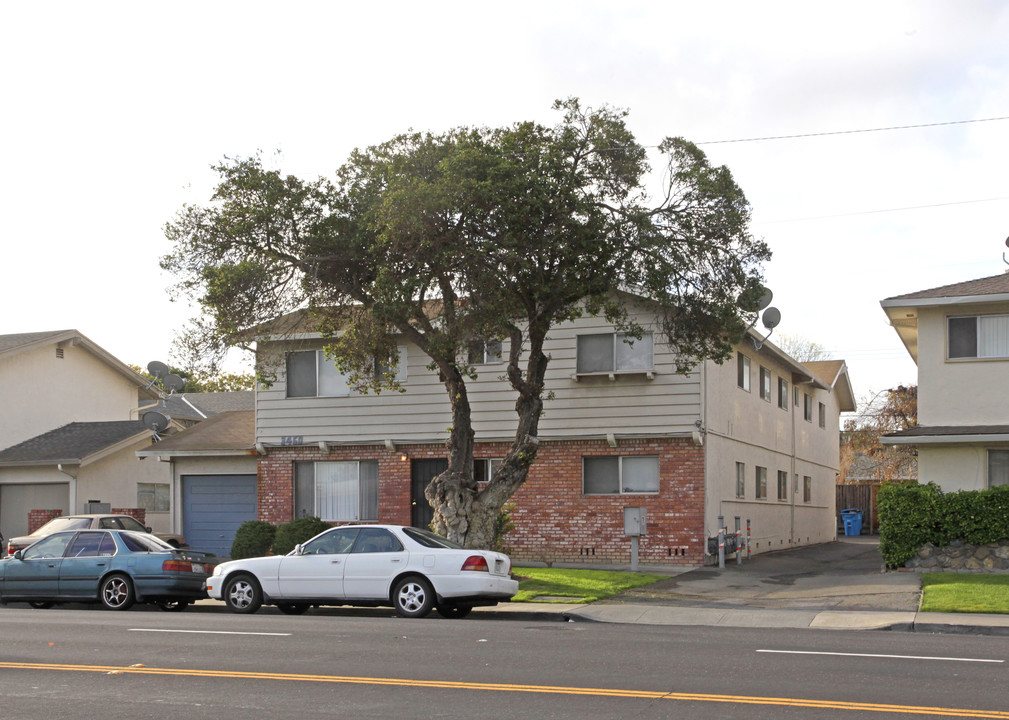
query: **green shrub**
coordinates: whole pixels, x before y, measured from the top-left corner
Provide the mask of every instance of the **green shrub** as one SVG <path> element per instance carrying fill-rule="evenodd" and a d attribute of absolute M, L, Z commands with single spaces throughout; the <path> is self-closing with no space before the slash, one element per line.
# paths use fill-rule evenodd
<path fill-rule="evenodd" d="M 277 529 L 273 544 L 273 550 L 276 555 L 284 555 L 294 549 L 296 545 L 301 544 L 322 532 L 331 528 L 333 526 L 316 517 L 304 517 L 282 524 Z"/>
<path fill-rule="evenodd" d="M 934 482 L 926 485 L 892 483 L 881 486 L 878 496 L 878 505 L 880 528 L 880 551 L 887 565 L 892 567 L 901 566 L 916 554 L 921 547 L 928 543 L 938 546 L 947 546 L 951 541 L 959 539 L 972 544 L 981 545 L 1009 538 L 1009 486 L 1001 486 L 985 490 L 944 493 Z"/>
<path fill-rule="evenodd" d="M 505 540 L 508 533 L 515 529 L 511 516 L 511 511 L 516 507 L 512 504 L 507 504 L 499 512 L 495 520 L 494 532 L 492 542 L 492 549 L 499 552 L 508 552 L 507 546 Z"/>
<path fill-rule="evenodd" d="M 277 528 L 273 525 L 263 521 L 248 521 L 241 524 L 236 532 L 230 553 L 231 559 L 239 559 L 266 555 L 273 544 Z"/>

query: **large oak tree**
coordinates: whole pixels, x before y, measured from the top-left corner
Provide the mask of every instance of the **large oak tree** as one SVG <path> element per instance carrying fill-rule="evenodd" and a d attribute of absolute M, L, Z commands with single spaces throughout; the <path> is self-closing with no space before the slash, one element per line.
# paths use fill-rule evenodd
<path fill-rule="evenodd" d="M 503 128 L 460 128 L 442 133 L 408 133 L 352 154 L 333 179 L 305 180 L 265 168 L 258 157 L 228 160 L 215 167 L 221 178 L 210 204 L 184 207 L 165 229 L 174 249 L 161 262 L 178 280 L 175 290 L 198 300 L 204 311 L 188 337 L 212 355 L 248 338 L 248 328 L 267 326 L 293 311 L 307 312 L 329 339 L 327 348 L 360 391 L 395 388 L 394 373 L 374 359 L 394 357 L 398 337 L 424 351 L 444 383 L 453 416 L 447 439 L 448 468 L 426 490 L 436 530 L 470 547 L 489 546 L 497 513 L 525 480 L 538 451 L 538 424 L 549 392 L 543 383 L 549 360 L 543 345 L 551 328 L 586 313 L 603 314 L 632 339 L 643 333 L 628 311 L 628 297 L 645 302 L 656 313 L 658 334 L 676 353 L 678 372 L 687 372 L 703 358 L 725 359 L 743 334 L 761 292 L 761 263 L 770 257 L 767 246 L 749 233 L 750 206 L 726 167 L 712 167 L 702 151 L 682 138 L 665 138 L 656 150 L 663 163 L 659 192 L 652 197 L 643 186 L 650 173 L 646 150 L 625 125 L 626 112 L 610 108 L 590 109 L 572 99 L 554 104 L 564 117 L 554 128 L 527 121 Z M 506 377 L 516 394 L 517 425 L 511 447 L 489 483 L 478 488 L 473 471 L 474 434 L 466 383 L 477 371 L 468 363 L 467 350 L 474 343 L 507 340 Z"/>

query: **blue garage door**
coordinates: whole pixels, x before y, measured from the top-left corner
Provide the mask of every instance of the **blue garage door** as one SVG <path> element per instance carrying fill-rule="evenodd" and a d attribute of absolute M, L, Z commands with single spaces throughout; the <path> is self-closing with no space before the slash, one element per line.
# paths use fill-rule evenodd
<path fill-rule="evenodd" d="M 256 475 L 195 475 L 182 477 L 183 501 L 183 533 L 191 549 L 225 557 L 229 555 L 236 530 L 243 522 L 257 519 L 257 488 Z"/>

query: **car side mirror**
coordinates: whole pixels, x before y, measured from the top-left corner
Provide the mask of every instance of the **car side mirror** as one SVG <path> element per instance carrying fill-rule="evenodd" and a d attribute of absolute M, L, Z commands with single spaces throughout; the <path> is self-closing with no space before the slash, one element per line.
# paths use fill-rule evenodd
<path fill-rule="evenodd" d="M 23 551 L 19 550 L 14 554 L 13 558 L 16 560 L 22 560 L 23 558 Z"/>
<path fill-rule="evenodd" d="M 145 529 L 145 530 L 147 533 L 151 533 L 152 532 L 152 528 L 149 526 L 148 525 Z"/>
<path fill-rule="evenodd" d="M 302 544 L 297 544 L 299 545 L 296 545 L 294 550 L 294 554 L 299 556 L 303 555 L 304 549 L 304 548 Z"/>

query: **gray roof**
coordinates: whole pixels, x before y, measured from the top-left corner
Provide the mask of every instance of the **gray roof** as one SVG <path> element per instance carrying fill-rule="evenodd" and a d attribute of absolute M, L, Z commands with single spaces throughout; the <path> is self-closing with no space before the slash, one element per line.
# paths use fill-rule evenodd
<path fill-rule="evenodd" d="M 139 420 L 127 421 L 75 422 L 37 436 L 0 451 L 0 464 L 7 465 L 30 464 L 77 463 L 92 455 L 126 440 L 149 432 Z"/>
<path fill-rule="evenodd" d="M 237 454 L 255 455 L 255 414 L 253 410 L 224 412 L 173 435 L 169 436 L 148 448 L 138 451 L 138 456 L 155 456 Z"/>
<path fill-rule="evenodd" d="M 1009 294 L 1009 273 L 1004 273 L 999 275 L 947 285 L 888 298 L 883 302 L 902 300 L 922 300 L 943 298 Z"/>
<path fill-rule="evenodd" d="M 903 430 L 885 434 L 881 437 L 907 438 L 912 437 L 933 437 L 987 435 L 1009 435 L 1009 425 L 973 425 L 971 426 L 918 426 Z"/>
<path fill-rule="evenodd" d="M 166 414 L 171 418 L 199 420 L 211 417 L 222 412 L 254 410 L 254 391 L 229 391 L 225 392 L 187 393 L 170 395 L 161 401 L 140 407 L 141 417 L 145 410 L 157 410 Z"/>
<path fill-rule="evenodd" d="M 49 339 L 58 337 L 76 331 L 70 330 L 61 330 L 57 331 L 35 332 L 28 333 L 6 334 L 0 335 L 0 353 L 10 350 L 35 344 Z"/>

